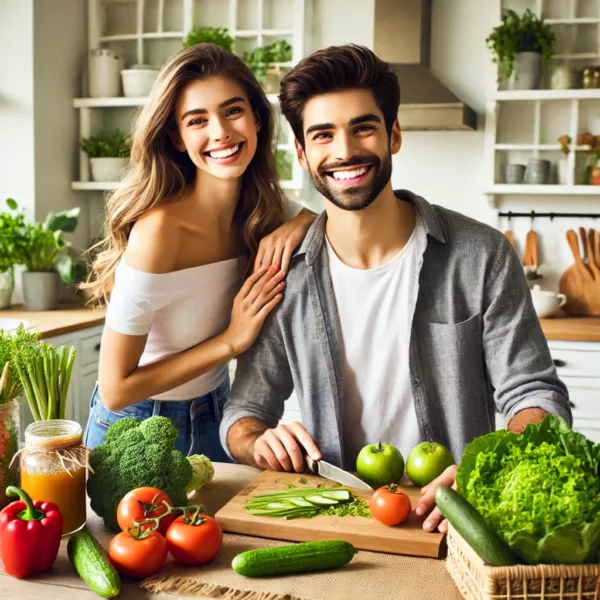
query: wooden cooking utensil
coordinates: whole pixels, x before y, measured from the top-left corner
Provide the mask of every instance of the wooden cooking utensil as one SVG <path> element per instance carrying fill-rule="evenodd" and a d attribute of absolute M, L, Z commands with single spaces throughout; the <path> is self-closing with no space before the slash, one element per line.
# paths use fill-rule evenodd
<path fill-rule="evenodd" d="M 595 255 L 595 251 L 592 243 L 590 243 L 590 237 L 586 231 L 586 229 L 580 226 L 579 230 L 585 252 L 587 258 L 586 263 L 591 273 L 594 280 L 600 280 L 600 269 L 597 265 Z M 590 234 L 591 234 L 593 230 L 590 230 Z"/>
<path fill-rule="evenodd" d="M 516 249 L 516 243 L 513 232 L 510 230 L 506 230 L 504 233 L 504 234 L 507 238 L 512 246 Z"/>
<path fill-rule="evenodd" d="M 7 379 L 9 366 L 10 362 L 7 362 L 4 367 L 2 374 L 0 377 L 0 393 L 1 393 L 3 389 Z"/>
<path fill-rule="evenodd" d="M 581 257 L 577 235 L 574 230 L 569 230 L 566 235 L 575 262 L 562 274 L 559 287 L 561 292 L 567 296 L 566 311 L 574 315 L 600 315 L 600 280 L 595 280 L 590 269 L 583 261 Z"/>
<path fill-rule="evenodd" d="M 537 236 L 536 232 L 531 228 L 526 237 L 526 243 L 523 261 L 523 266 L 529 266 L 534 267 L 537 271 L 538 264 L 537 241 Z"/>
<path fill-rule="evenodd" d="M 594 229 L 590 229 L 589 233 L 590 235 L 590 244 L 593 250 L 595 261 L 597 266 L 600 267 L 600 233 Z"/>

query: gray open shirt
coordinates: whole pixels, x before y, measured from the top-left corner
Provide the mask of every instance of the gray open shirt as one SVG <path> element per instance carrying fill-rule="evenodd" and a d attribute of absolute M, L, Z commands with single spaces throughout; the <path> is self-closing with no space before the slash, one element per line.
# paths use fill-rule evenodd
<path fill-rule="evenodd" d="M 458 462 L 466 444 L 476 437 L 494 430 L 496 409 L 509 419 L 524 408 L 537 407 L 571 421 L 567 389 L 557 376 L 518 257 L 505 236 L 493 228 L 455 212 L 431 204 L 407 190 L 395 191 L 398 200 L 412 202 L 421 216 L 427 241 L 420 265 L 418 298 L 412 322 L 409 361 L 413 397 L 422 440 L 434 440 L 448 446 Z M 345 455 L 343 435 L 344 403 L 341 334 L 324 241 L 326 212 L 314 223 L 290 264 L 284 300 L 267 319 L 255 344 L 239 358 L 230 399 L 226 403 L 220 429 L 222 445 L 226 448 L 227 431 L 239 419 L 253 416 L 275 427 L 284 413 L 284 401 L 296 390 L 305 427 L 317 442 L 324 459 L 344 468 L 353 469 L 355 457 Z M 398 318 L 409 318 L 399 312 Z"/>

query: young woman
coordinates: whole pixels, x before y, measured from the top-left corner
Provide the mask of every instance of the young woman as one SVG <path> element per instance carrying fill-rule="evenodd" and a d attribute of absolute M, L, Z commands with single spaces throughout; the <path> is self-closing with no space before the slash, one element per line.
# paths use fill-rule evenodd
<path fill-rule="evenodd" d="M 120 418 L 162 415 L 172 419 L 180 432 L 175 446 L 186 454 L 201 453 L 216 461 L 229 461 L 219 442 L 218 429 L 222 407 L 229 394 L 228 362 L 254 343 L 265 318 L 282 298 L 285 273 L 291 254 L 304 236 L 315 216 L 287 202 L 278 182 L 273 150 L 274 121 L 270 104 L 254 76 L 240 58 L 212 44 L 200 44 L 176 54 L 163 69 L 133 128 L 130 171 L 107 205 L 107 237 L 94 265 L 94 278 L 88 286 L 99 299 L 110 295 L 100 353 L 99 381 L 92 398 L 84 444 L 93 448 L 102 442 L 108 427 Z"/>

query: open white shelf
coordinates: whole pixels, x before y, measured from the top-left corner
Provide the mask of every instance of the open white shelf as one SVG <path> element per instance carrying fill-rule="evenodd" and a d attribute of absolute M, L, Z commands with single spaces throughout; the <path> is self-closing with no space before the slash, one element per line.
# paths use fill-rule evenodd
<path fill-rule="evenodd" d="M 570 89 L 560 90 L 541 89 L 537 90 L 498 90 L 492 94 L 491 99 L 498 101 L 545 101 L 568 100 L 596 100 L 600 99 L 600 89 Z"/>
<path fill-rule="evenodd" d="M 249 9 L 249 0 L 221 0 L 213 3 L 212 11 L 218 3 L 221 15 L 213 14 L 214 24 L 203 21 L 203 0 L 179 0 L 172 2 L 149 0 L 88 0 L 88 12 L 89 48 L 107 47 L 127 56 L 127 64 L 134 62 L 141 64 L 148 62 L 158 67 L 176 50 L 177 42 L 165 42 L 164 48 L 151 40 L 183 40 L 193 27 L 206 25 L 221 26 L 226 24 L 232 38 L 242 40 L 244 50 L 253 48 L 253 39 L 257 46 L 264 46 L 278 39 L 287 39 L 292 47 L 292 61 L 278 64 L 283 67 L 291 67 L 303 57 L 309 40 L 307 26 L 310 22 L 312 0 L 293 0 L 286 2 L 255 0 Z M 147 104 L 148 97 L 130 98 L 123 97 L 93 98 L 73 98 L 73 106 L 79 110 L 80 139 L 99 133 L 97 123 L 102 123 L 102 115 L 95 115 L 94 110 L 113 108 L 134 108 Z M 89 191 L 114 190 L 118 182 L 92 182 L 88 156 L 80 149 L 78 181 L 72 181 L 71 189 Z M 285 189 L 302 190 L 305 178 L 300 165 L 294 160 L 292 164 L 292 180 L 280 182 Z M 294 145 L 282 142 L 293 138 L 292 130 L 285 124 L 288 129 L 286 137 L 276 146 L 280 150 L 295 153 Z M 267 94 L 267 98 L 277 112 L 279 103 L 277 94 Z M 269 15 L 266 10 L 276 12 Z"/>
<path fill-rule="evenodd" d="M 109 97 L 105 98 L 75 98 L 72 105 L 76 108 L 97 108 L 120 107 L 135 107 L 145 105 L 148 101 L 148 97 Z"/>
<path fill-rule="evenodd" d="M 544 185 L 537 185 L 523 184 L 517 185 L 501 184 L 497 184 L 486 190 L 485 194 L 500 195 L 577 195 L 592 196 L 597 195 L 600 199 L 600 186 L 588 185 L 572 185 L 574 186 L 552 184 Z"/>
<path fill-rule="evenodd" d="M 495 151 L 557 151 L 561 150 L 561 144 L 509 144 L 497 143 L 495 146 Z M 589 151 L 591 146 L 581 145 L 577 145 L 575 146 L 570 146 L 570 150 L 581 151 Z"/>
<path fill-rule="evenodd" d="M 600 18 L 588 17 L 576 17 L 572 18 L 554 18 L 544 19 L 545 23 L 552 25 L 576 25 L 589 24 L 593 25 L 596 24 L 600 24 Z"/>

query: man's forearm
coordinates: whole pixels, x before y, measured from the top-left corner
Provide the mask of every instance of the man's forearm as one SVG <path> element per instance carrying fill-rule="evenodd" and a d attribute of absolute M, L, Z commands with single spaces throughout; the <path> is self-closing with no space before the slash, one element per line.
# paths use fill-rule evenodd
<path fill-rule="evenodd" d="M 244 417 L 231 426 L 227 434 L 227 444 L 229 451 L 235 460 L 239 463 L 246 464 L 257 468 L 258 466 L 254 458 L 254 449 L 256 440 L 270 427 L 267 423 L 259 419 L 252 417 Z"/>
<path fill-rule="evenodd" d="M 528 424 L 535 423 L 540 423 L 548 413 L 542 409 L 536 408 L 526 408 L 515 414 L 508 424 L 508 428 L 512 433 L 520 434 Z"/>

